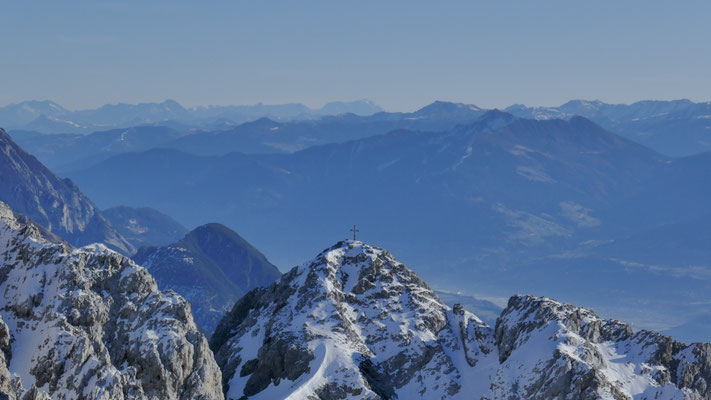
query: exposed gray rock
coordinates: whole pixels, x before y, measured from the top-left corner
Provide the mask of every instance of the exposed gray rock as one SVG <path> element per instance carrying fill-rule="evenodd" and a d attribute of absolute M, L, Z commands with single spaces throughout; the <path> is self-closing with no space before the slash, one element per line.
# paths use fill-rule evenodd
<path fill-rule="evenodd" d="M 219 325 L 211 340 L 211 345 L 222 368 L 227 398 L 235 399 L 257 395 L 275 398 L 291 393 L 303 398 L 326 399 L 364 398 L 368 399 L 407 398 L 407 393 L 428 398 L 446 398 L 460 392 L 459 375 L 445 348 L 455 335 L 449 322 L 456 317 L 416 274 L 395 260 L 387 251 L 347 240 L 325 251 L 313 261 L 293 269 L 278 282 L 268 287 L 254 290 L 241 299 Z M 456 330 L 490 329 L 473 315 L 461 311 L 456 321 L 465 320 Z M 467 339 L 473 354 L 481 351 L 476 337 Z M 493 340 L 481 344 L 488 353 Z M 439 375 L 438 383 L 430 380 Z"/>
<path fill-rule="evenodd" d="M 269 398 L 349 399 L 359 398 L 380 399 L 564 399 L 568 400 L 677 399 L 710 399 L 711 344 L 682 344 L 656 333 L 646 331 L 634 332 L 629 326 L 615 320 L 603 320 L 592 311 L 549 299 L 526 296 L 513 296 L 493 329 L 459 305 L 447 308 L 421 279 L 384 250 L 353 241 L 346 241 L 324 251 L 313 261 L 293 269 L 274 285 L 248 293 L 221 322 L 210 343 L 222 368 L 225 392 L 228 399 Z"/>
<path fill-rule="evenodd" d="M 5 203 L 0 203 L 0 314 L 3 322 L 0 326 L 0 390 L 8 387 L 2 363 L 6 365 L 11 380 L 10 385 L 17 398 L 28 399 L 223 399 L 220 388 L 221 374 L 205 339 L 194 324 L 188 303 L 174 292 L 161 292 L 148 272 L 125 257 L 98 245 L 75 250 L 63 243 L 56 244 L 46 240 L 37 226 L 23 224 Z"/>

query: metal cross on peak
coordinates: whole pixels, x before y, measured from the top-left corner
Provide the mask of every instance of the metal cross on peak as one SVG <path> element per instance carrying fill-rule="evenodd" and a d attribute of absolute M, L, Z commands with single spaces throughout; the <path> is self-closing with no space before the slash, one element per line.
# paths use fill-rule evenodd
<path fill-rule="evenodd" d="M 353 240 L 356 241 L 356 235 L 359 231 L 356 226 L 357 225 L 353 225 L 353 228 L 348 231 L 353 232 Z"/>

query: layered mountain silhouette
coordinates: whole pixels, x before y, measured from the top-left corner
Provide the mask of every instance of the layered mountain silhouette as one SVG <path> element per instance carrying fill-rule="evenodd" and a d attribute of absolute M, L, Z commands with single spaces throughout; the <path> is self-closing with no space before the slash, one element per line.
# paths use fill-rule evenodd
<path fill-rule="evenodd" d="M 392 130 L 401 128 L 436 131 L 451 129 L 458 124 L 473 122 L 485 112 L 476 106 L 443 102 L 436 102 L 413 113 L 389 113 L 381 112 L 366 116 L 349 114 L 291 121 L 277 121 L 266 117 L 234 126 L 230 125 L 217 127 L 210 131 L 200 130 L 186 126 L 144 126 L 95 132 L 85 136 L 76 134 L 43 134 L 25 131 L 12 131 L 13 138 L 22 146 L 52 168 L 60 172 L 85 168 L 117 154 L 144 151 L 154 148 L 166 148 L 179 150 L 198 155 L 224 155 L 231 152 L 252 153 L 290 153 L 315 145 L 342 142 L 386 133 Z"/>
<path fill-rule="evenodd" d="M 329 115 L 346 114 L 369 115 L 382 111 L 380 107 L 368 100 L 359 100 L 347 102 L 340 101 L 328 103 L 319 109 L 313 109 L 297 103 L 274 105 L 259 104 L 247 106 L 214 106 L 186 108 L 173 100 L 166 100 L 160 103 L 118 104 L 107 104 L 95 109 L 70 111 L 51 101 L 27 101 L 0 107 L 0 119 L 6 127 L 15 130 L 27 130 L 45 133 L 86 133 L 114 128 L 124 128 L 157 123 L 171 125 L 179 124 L 187 126 L 207 128 L 212 127 L 227 127 L 265 117 L 276 119 L 311 119 Z"/>
<path fill-rule="evenodd" d="M 119 204 L 145 204 L 162 210 L 189 226 L 217 220 L 229 226 L 238 226 L 278 265 L 295 265 L 314 245 L 347 235 L 346 228 L 355 221 L 363 230 L 361 234 L 384 243 L 418 263 L 422 275 L 441 288 L 502 298 L 512 292 L 536 292 L 596 308 L 605 314 L 627 319 L 641 326 L 663 329 L 686 322 L 708 298 L 709 278 L 688 280 L 688 275 L 678 273 L 692 263 L 705 272 L 709 267 L 703 248 L 687 253 L 700 256 L 683 262 L 658 265 L 646 261 L 640 252 L 624 253 L 608 251 L 608 243 L 622 241 L 648 230 L 706 214 L 704 176 L 711 169 L 705 156 L 672 159 L 606 130 L 586 118 L 536 120 L 519 118 L 505 112 L 489 111 L 472 122 L 438 132 L 403 129 L 348 142 L 311 147 L 291 154 L 199 156 L 164 148 L 117 156 L 90 168 L 68 174 L 104 206 Z M 659 314 L 639 315 L 640 304 L 656 303 Z M 594 281 L 601 289 L 595 293 L 585 289 Z M 662 290 L 668 281 L 678 282 L 678 286 Z"/>
<path fill-rule="evenodd" d="M 8 204 L 17 212 L 25 215 L 70 243 L 78 246 L 99 242 L 125 254 L 131 254 L 135 249 L 112 225 L 91 200 L 84 195 L 70 179 L 60 179 L 35 158 L 16 145 L 4 130 L 0 130 L 0 200 Z"/>
<path fill-rule="evenodd" d="M 243 294 L 256 287 L 269 285 L 281 276 L 279 270 L 267 260 L 265 256 L 235 232 L 220 224 L 212 223 L 197 228 L 175 243 L 166 246 L 141 248 L 133 257 L 135 261 L 146 268 L 155 278 L 161 290 L 171 289 L 185 297 L 192 305 L 193 314 L 199 327 L 209 335 L 222 317 Z"/>
<path fill-rule="evenodd" d="M 506 111 L 521 117 L 541 119 L 568 118 L 577 115 L 585 117 L 616 133 L 636 141 L 667 155 L 676 156 L 683 156 L 711 150 L 711 102 L 703 102 L 697 103 L 687 100 L 663 101 L 642 101 L 631 104 L 609 104 L 598 101 L 573 100 L 558 107 L 528 107 L 521 105 L 516 105 L 506 108 Z"/>

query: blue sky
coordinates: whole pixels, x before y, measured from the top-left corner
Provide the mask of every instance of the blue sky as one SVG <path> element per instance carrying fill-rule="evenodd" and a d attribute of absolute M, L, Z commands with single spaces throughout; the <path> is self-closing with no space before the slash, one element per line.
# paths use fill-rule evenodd
<path fill-rule="evenodd" d="M 698 101 L 711 101 L 711 1 L 698 1 L 394 1 L 146 1 L 0 1 L 0 105 L 30 99 L 52 99 L 71 109 L 93 107 L 106 103 L 156 101 L 171 98 L 187 105 L 301 102 L 316 107 L 328 101 L 369 98 L 389 110 L 412 110 L 437 99 L 471 103 L 486 107 L 502 107 L 515 103 L 553 106 L 574 98 L 597 99 L 609 102 L 631 102 L 636 100 L 689 98 Z"/>

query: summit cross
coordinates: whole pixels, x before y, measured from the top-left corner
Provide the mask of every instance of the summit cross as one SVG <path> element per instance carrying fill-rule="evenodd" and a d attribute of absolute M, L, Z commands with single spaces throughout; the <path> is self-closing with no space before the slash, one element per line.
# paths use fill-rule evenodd
<path fill-rule="evenodd" d="M 357 231 L 358 233 L 359 231 L 356 227 L 356 225 L 354 225 L 352 229 L 348 231 L 354 232 L 353 233 L 353 239 L 354 241 L 358 240 L 356 238 Z"/>

